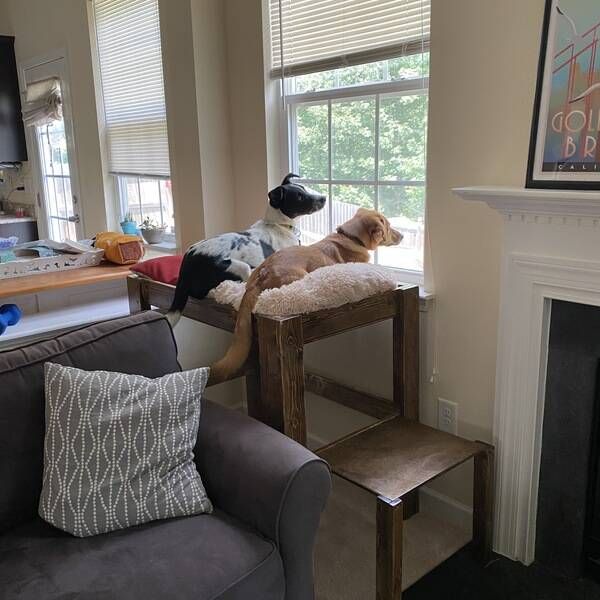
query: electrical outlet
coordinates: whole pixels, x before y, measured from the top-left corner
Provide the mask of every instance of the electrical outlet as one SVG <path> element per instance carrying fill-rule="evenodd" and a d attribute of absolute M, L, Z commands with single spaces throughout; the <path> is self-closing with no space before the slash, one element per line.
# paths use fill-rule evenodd
<path fill-rule="evenodd" d="M 442 398 L 438 398 L 438 428 L 442 431 L 452 434 L 457 435 L 458 405 L 454 402 L 446 400 Z"/>

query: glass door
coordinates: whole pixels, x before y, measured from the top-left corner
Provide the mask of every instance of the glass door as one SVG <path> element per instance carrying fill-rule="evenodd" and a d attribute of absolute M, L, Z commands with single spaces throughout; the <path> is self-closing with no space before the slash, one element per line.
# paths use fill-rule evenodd
<path fill-rule="evenodd" d="M 63 117 L 50 123 L 34 127 L 30 140 L 36 147 L 38 182 L 38 207 L 42 223 L 42 235 L 58 241 L 83 239 L 81 207 L 78 199 L 74 158 L 73 129 L 70 110 L 70 103 L 64 58 L 59 58 L 37 65 L 24 68 L 24 77 L 26 85 L 54 77 L 60 80 Z"/>
<path fill-rule="evenodd" d="M 72 190 L 64 119 L 50 124 L 36 127 L 36 134 L 40 157 L 41 176 L 46 216 L 48 227 L 48 234 L 51 239 L 59 241 L 70 240 L 76 240 L 80 237 L 77 226 L 80 222 L 80 217 L 77 211 L 77 203 Z"/>

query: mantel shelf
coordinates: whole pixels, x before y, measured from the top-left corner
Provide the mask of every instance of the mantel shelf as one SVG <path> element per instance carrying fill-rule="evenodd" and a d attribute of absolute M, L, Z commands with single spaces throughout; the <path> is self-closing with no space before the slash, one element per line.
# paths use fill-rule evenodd
<path fill-rule="evenodd" d="M 453 192 L 465 200 L 484 202 L 492 208 L 505 215 L 538 215 L 591 218 L 600 218 L 600 192 L 593 191 L 551 190 L 503 187 L 483 186 L 481 187 L 468 187 L 454 188 Z"/>

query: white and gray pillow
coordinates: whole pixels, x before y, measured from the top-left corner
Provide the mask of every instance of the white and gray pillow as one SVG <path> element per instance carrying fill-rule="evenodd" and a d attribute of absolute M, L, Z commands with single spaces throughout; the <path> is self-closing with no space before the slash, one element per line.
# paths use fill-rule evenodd
<path fill-rule="evenodd" d="M 161 519 L 211 512 L 212 508 L 193 460 L 201 407 L 201 397 L 207 382 L 209 369 L 198 369 L 170 374 L 157 379 L 100 371 L 87 371 L 46 362 L 45 369 L 46 420 L 43 485 L 39 506 L 39 515 L 53 525 L 78 537 L 86 537 Z"/>

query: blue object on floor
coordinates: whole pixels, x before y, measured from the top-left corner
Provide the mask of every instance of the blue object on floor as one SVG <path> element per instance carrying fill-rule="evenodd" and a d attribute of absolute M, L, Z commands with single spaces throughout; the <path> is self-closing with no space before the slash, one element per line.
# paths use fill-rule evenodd
<path fill-rule="evenodd" d="M 8 326 L 13 326 L 17 324 L 21 319 L 22 313 L 18 306 L 14 304 L 8 304 L 0 306 L 0 336 L 4 334 Z"/>

